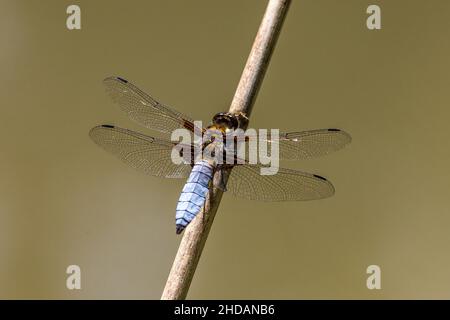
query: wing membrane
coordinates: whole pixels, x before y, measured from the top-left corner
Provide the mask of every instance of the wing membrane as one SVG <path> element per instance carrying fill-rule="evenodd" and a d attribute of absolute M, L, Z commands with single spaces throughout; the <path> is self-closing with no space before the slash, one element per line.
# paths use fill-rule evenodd
<path fill-rule="evenodd" d="M 89 134 L 93 141 L 107 151 L 115 155 L 124 162 L 137 170 L 153 176 L 172 178 L 183 178 L 188 177 L 191 170 L 191 164 L 185 164 L 177 165 L 172 162 L 171 156 L 172 148 L 176 145 L 168 141 L 141 134 L 130 130 L 107 125 L 94 127 Z"/>
<path fill-rule="evenodd" d="M 141 90 L 131 83 L 124 79 L 119 77 L 108 77 L 103 81 L 107 91 L 110 96 L 131 119 L 144 126 L 164 133 L 172 133 L 173 130 L 180 128 L 185 128 L 191 131 L 194 130 L 193 120 L 187 116 L 169 107 L 162 104 Z"/>
<path fill-rule="evenodd" d="M 289 169 L 280 168 L 276 175 L 261 175 L 260 172 L 261 165 L 238 165 L 233 168 L 227 182 L 227 188 L 234 196 L 250 200 L 271 201 L 287 201 L 310 200 L 320 199 L 329 197 L 334 194 L 334 187 L 329 181 L 320 176 Z"/>
<path fill-rule="evenodd" d="M 303 159 L 314 157 L 322 156 L 338 150 L 344 147 L 351 142 L 351 136 L 344 131 L 337 129 L 317 129 L 319 130 L 314 130 L 298 132 L 280 133 L 279 138 L 279 153 L 280 159 L 288 160 Z M 268 150 L 270 150 L 270 145 L 273 141 L 269 139 L 261 140 L 268 143 Z"/>

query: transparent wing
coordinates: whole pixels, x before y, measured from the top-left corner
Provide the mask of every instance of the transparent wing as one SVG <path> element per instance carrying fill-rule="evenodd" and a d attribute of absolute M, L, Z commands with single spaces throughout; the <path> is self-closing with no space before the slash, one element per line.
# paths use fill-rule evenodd
<path fill-rule="evenodd" d="M 189 163 L 177 165 L 172 162 L 171 155 L 172 149 L 175 145 L 174 143 L 141 134 L 130 130 L 108 125 L 94 127 L 89 134 L 92 140 L 98 145 L 107 151 L 115 155 L 124 162 L 134 168 L 147 174 L 160 177 L 173 178 L 183 178 L 188 177 L 192 167 Z M 181 144 L 176 146 L 181 149 Z"/>
<path fill-rule="evenodd" d="M 158 131 L 171 134 L 174 129 L 183 128 L 193 131 L 194 127 L 193 120 L 171 108 L 160 103 L 125 79 L 118 77 L 108 77 L 103 82 L 109 95 L 131 119 L 144 126 Z"/>
<path fill-rule="evenodd" d="M 261 175 L 260 172 L 261 165 L 238 165 L 234 166 L 228 179 L 227 186 L 227 190 L 237 197 L 251 200 L 270 201 L 287 201 L 310 200 L 320 199 L 329 197 L 334 194 L 334 187 L 329 181 L 320 176 L 289 169 L 279 168 L 277 175 Z"/>
<path fill-rule="evenodd" d="M 280 133 L 279 136 L 279 153 L 280 159 L 288 160 L 303 159 L 314 157 L 322 156 L 338 150 L 342 148 L 351 142 L 351 136 L 344 131 L 337 129 L 317 129 L 319 130 L 314 130 L 298 132 Z M 268 143 L 267 148 L 270 151 L 272 140 L 268 139 L 261 140 Z M 248 150 L 256 151 L 251 146 L 249 143 Z"/>

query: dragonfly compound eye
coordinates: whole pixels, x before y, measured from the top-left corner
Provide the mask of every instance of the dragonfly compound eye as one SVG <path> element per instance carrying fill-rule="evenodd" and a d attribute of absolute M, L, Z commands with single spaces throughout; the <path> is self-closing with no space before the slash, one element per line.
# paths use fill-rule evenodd
<path fill-rule="evenodd" d="M 234 114 L 226 112 L 216 114 L 213 118 L 213 122 L 216 126 L 225 128 L 226 129 L 235 129 L 239 127 L 239 122 L 237 118 Z"/>

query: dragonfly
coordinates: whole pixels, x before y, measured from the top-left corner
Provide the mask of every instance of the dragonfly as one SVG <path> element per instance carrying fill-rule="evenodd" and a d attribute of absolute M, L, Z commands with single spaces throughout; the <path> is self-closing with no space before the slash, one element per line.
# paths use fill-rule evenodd
<path fill-rule="evenodd" d="M 210 125 L 206 128 L 196 128 L 193 119 L 158 101 L 124 78 L 115 76 L 106 78 L 103 82 L 110 97 L 132 120 L 145 127 L 160 132 L 164 137 L 158 138 L 109 124 L 100 125 L 91 129 L 89 133 L 91 139 L 98 145 L 132 167 L 143 173 L 158 177 L 177 179 L 187 179 L 177 203 L 175 215 L 176 233 L 180 234 L 198 214 L 204 205 L 211 187 L 217 187 L 240 198 L 263 201 L 292 201 L 324 199 L 336 193 L 332 183 L 322 176 L 286 168 L 278 168 L 276 175 L 260 175 L 260 169 L 265 166 L 260 163 L 250 163 L 246 161 L 236 161 L 236 155 L 227 150 L 227 156 L 235 157 L 233 163 L 218 164 L 210 159 L 200 159 L 183 153 L 181 144 L 170 140 L 167 136 L 177 129 L 186 129 L 193 133 L 198 129 L 204 134 L 211 130 L 223 132 L 240 127 L 246 119 L 245 115 L 222 112 L 215 115 Z M 351 142 L 351 136 L 345 131 L 333 128 L 294 132 L 280 132 L 278 142 L 280 160 L 294 160 L 322 156 L 341 149 Z M 172 150 L 178 150 L 179 147 L 180 156 L 188 159 L 178 164 L 171 160 Z M 201 148 L 209 148 L 214 142 L 212 138 L 208 143 L 203 144 Z M 268 138 L 267 143 L 273 142 Z"/>

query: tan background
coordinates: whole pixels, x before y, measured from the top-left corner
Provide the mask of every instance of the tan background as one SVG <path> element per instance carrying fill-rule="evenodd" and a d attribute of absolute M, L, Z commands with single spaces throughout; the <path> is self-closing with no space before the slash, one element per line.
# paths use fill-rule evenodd
<path fill-rule="evenodd" d="M 343 128 L 353 135 L 353 143 L 347 149 L 323 158 L 285 164 L 290 167 L 325 175 L 333 182 L 337 190 L 335 197 L 317 202 L 259 203 L 224 197 L 190 290 L 189 298 L 450 298 L 450 260 L 449 159 L 450 1 L 392 1 L 295 1 L 292 5 L 252 116 L 251 126 L 297 130 L 331 127 Z M 0 103 L 1 107 L 0 198 L 0 298 L 159 298 L 179 242 L 174 225 L 174 208 L 184 181 L 163 180 L 139 174 L 93 144 L 88 137 L 88 130 L 97 124 L 110 123 L 152 134 L 128 120 L 105 94 L 100 80 L 110 75 L 122 75 L 167 104 L 206 122 L 217 111 L 227 110 L 265 7 L 265 1 L 0 1 Z M 65 268 L 72 263 L 82 267 L 82 291 L 70 291 L 65 288 Z M 82 31 L 68 31 L 65 25 L 66 7 L 75 2 L 82 8 Z M 365 25 L 367 5 L 376 3 L 382 7 L 382 31 L 368 31 Z M 378 264 L 382 269 L 382 291 L 370 291 L 365 287 L 367 265 Z"/>

